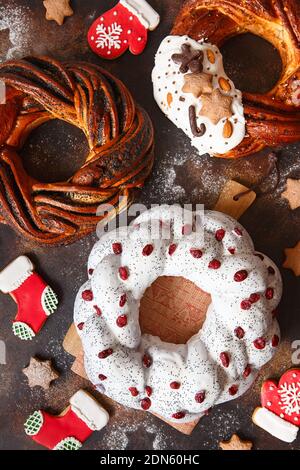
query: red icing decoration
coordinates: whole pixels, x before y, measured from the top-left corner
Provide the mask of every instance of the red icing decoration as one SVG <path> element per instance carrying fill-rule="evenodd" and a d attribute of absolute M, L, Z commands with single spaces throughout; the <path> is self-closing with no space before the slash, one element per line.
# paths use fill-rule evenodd
<path fill-rule="evenodd" d="M 238 385 L 235 384 L 231 386 L 228 391 L 231 396 L 233 396 L 237 394 L 238 390 Z"/>
<path fill-rule="evenodd" d="M 122 253 L 122 244 L 120 243 L 113 243 L 112 245 L 112 249 L 114 254 L 118 255 Z"/>
<path fill-rule="evenodd" d="M 136 387 L 129 387 L 129 391 L 133 397 L 139 396 L 138 395 L 139 393 Z"/>
<path fill-rule="evenodd" d="M 127 296 L 125 292 L 124 294 L 122 294 L 119 301 L 119 305 L 120 307 L 124 307 L 124 304 L 125 306 L 127 300 Z"/>
<path fill-rule="evenodd" d="M 146 368 L 149 368 L 152 364 L 152 360 L 150 356 L 146 353 L 145 353 L 142 359 L 143 366 Z"/>
<path fill-rule="evenodd" d="M 30 437 L 39 444 L 48 448 L 49 449 L 53 449 L 59 442 L 68 437 L 73 437 L 82 443 L 86 441 L 93 432 L 70 408 L 65 415 L 59 416 L 53 416 L 41 410 L 43 417 L 43 424 L 39 432 L 35 435 Z"/>
<path fill-rule="evenodd" d="M 201 392 L 197 392 L 195 396 L 195 401 L 200 404 L 204 402 L 206 394 L 205 391 L 199 391 Z"/>
<path fill-rule="evenodd" d="M 126 315 L 122 315 L 118 317 L 116 321 L 117 326 L 121 328 L 125 327 L 127 324 L 127 317 Z"/>
<path fill-rule="evenodd" d="M 241 270 L 237 272 L 236 272 L 234 276 L 234 281 L 237 282 L 241 282 L 245 280 L 248 276 L 248 272 L 245 270 Z"/>
<path fill-rule="evenodd" d="M 45 313 L 41 302 L 44 289 L 48 286 L 42 278 L 34 271 L 22 284 L 19 288 L 9 293 L 13 299 L 14 299 L 18 306 L 18 312 L 13 322 L 21 322 L 26 324 L 36 333 L 38 333 L 46 321 L 48 317 Z"/>
<path fill-rule="evenodd" d="M 222 241 L 224 237 L 226 232 L 225 231 L 224 229 L 220 229 L 216 231 L 215 236 L 216 240 L 218 241 Z"/>
<path fill-rule="evenodd" d="M 142 251 L 142 255 L 145 256 L 150 256 L 152 253 L 154 249 L 153 245 L 149 244 L 145 246 Z"/>
<path fill-rule="evenodd" d="M 229 353 L 223 352 L 221 352 L 220 355 L 220 360 L 223 366 L 226 368 L 229 366 L 230 362 L 230 358 L 228 354 Z"/>
<path fill-rule="evenodd" d="M 169 255 L 172 256 L 172 254 L 176 251 L 177 245 L 175 244 L 171 244 L 169 247 Z"/>
<path fill-rule="evenodd" d="M 172 415 L 172 418 L 177 419 L 183 419 L 185 417 L 186 413 L 184 411 L 180 411 L 175 413 Z"/>
<path fill-rule="evenodd" d="M 243 375 L 244 378 L 246 378 L 251 374 L 252 370 L 250 365 L 248 364 L 244 370 Z"/>
<path fill-rule="evenodd" d="M 200 249 L 196 249 L 192 248 L 190 249 L 190 253 L 194 258 L 198 259 L 201 258 L 203 254 L 201 250 Z"/>
<path fill-rule="evenodd" d="M 96 305 L 94 305 L 95 312 L 97 316 L 101 316 L 102 314 L 101 309 Z"/>
<path fill-rule="evenodd" d="M 123 280 L 127 280 L 129 276 L 129 275 L 128 271 L 126 267 L 120 267 L 119 270 L 119 274 L 121 279 Z"/>
<path fill-rule="evenodd" d="M 208 267 L 209 269 L 213 269 L 216 270 L 220 268 L 221 266 L 221 262 L 219 260 L 215 259 L 213 259 L 213 260 L 209 262 Z"/>
<path fill-rule="evenodd" d="M 82 299 L 86 301 L 92 301 L 93 299 L 93 292 L 90 290 L 84 290 L 82 293 Z"/>
<path fill-rule="evenodd" d="M 105 59 L 115 59 L 122 55 L 128 48 L 132 54 L 137 55 L 142 53 L 147 43 L 148 31 L 141 23 L 137 17 L 120 3 L 113 8 L 106 12 L 94 21 L 88 32 L 88 41 L 91 48 L 96 54 Z"/>
<path fill-rule="evenodd" d="M 240 305 L 241 307 L 241 309 L 245 310 L 249 310 L 251 308 L 252 304 L 251 300 L 245 299 L 247 300 L 243 300 Z"/>
<path fill-rule="evenodd" d="M 242 339 L 244 337 L 245 333 L 245 332 L 242 327 L 237 327 L 234 331 L 235 335 L 238 339 Z"/>
<path fill-rule="evenodd" d="M 170 383 L 170 388 L 173 389 L 179 389 L 181 384 L 178 382 L 174 381 Z"/>
<path fill-rule="evenodd" d="M 151 402 L 150 398 L 146 397 L 147 398 L 143 398 L 141 402 L 141 408 L 144 410 L 148 410 L 151 406 Z"/>
<path fill-rule="evenodd" d="M 268 380 L 263 383 L 261 391 L 261 400 L 262 406 L 279 416 L 283 419 L 299 427 L 300 427 L 300 369 L 291 369 L 283 374 L 279 381 L 278 386 L 274 380 Z"/>

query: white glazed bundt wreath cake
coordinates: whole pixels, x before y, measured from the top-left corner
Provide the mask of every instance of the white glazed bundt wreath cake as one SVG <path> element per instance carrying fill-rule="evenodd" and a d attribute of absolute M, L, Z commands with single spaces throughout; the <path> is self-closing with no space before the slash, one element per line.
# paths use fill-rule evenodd
<path fill-rule="evenodd" d="M 274 314 L 282 293 L 282 283 L 278 269 L 269 258 L 255 251 L 252 240 L 246 231 L 237 221 L 226 215 L 217 212 L 207 211 L 194 217 L 193 226 L 182 225 L 182 208 L 174 207 L 158 207 L 145 212 L 136 219 L 131 227 L 108 233 L 93 247 L 88 264 L 89 279 L 79 290 L 75 304 L 74 320 L 83 345 L 86 371 L 89 378 L 96 387 L 110 397 L 123 405 L 156 413 L 168 420 L 178 422 L 188 422 L 200 417 L 206 410 L 219 403 L 225 402 L 241 395 L 251 386 L 260 368 L 273 357 L 279 342 L 280 331 Z M 159 337 L 141 334 L 139 323 L 139 303 L 146 289 L 160 276 L 178 276 L 186 278 L 211 295 L 211 302 L 203 325 L 199 332 L 188 340 L 186 344 L 178 345 L 162 342 Z M 153 226 L 160 227 L 160 237 L 153 236 Z"/>

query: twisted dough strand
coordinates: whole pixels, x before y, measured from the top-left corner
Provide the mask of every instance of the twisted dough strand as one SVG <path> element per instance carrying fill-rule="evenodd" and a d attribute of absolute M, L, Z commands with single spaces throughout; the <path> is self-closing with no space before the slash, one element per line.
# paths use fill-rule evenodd
<path fill-rule="evenodd" d="M 39 243 L 54 244 L 65 244 L 73 241 L 92 231 L 101 218 L 96 215 L 98 205 L 103 202 L 113 204 L 117 212 L 125 208 L 124 201 L 119 205 L 119 197 L 126 196 L 132 200 L 134 188 L 141 187 L 151 170 L 153 163 L 153 129 L 152 124 L 146 112 L 136 105 L 130 93 L 123 83 L 101 68 L 87 63 L 62 63 L 46 57 L 30 57 L 23 60 L 8 62 L 0 65 L 0 78 L 7 86 L 6 104 L 0 107 L 0 220 L 7 223 L 23 236 Z M 41 124 L 53 119 L 60 119 L 80 128 L 86 136 L 89 147 L 89 153 L 83 166 L 67 182 L 51 183 L 42 183 L 27 175 L 17 153 L 32 130 Z M 109 213 L 106 217 L 111 218 L 114 213 Z"/>

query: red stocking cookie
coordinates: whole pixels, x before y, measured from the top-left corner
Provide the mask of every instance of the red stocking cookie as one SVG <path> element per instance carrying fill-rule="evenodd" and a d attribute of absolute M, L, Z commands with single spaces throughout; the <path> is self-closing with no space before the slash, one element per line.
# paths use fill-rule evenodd
<path fill-rule="evenodd" d="M 158 25 L 160 20 L 159 16 L 145 0 L 120 0 L 118 4 L 112 9 L 106 12 L 93 23 L 88 33 L 88 41 L 92 50 L 102 58 L 110 59 L 114 59 L 120 56 L 129 48 L 131 53 L 137 55 L 143 52 L 147 42 L 148 30 L 154 30 Z"/>
<path fill-rule="evenodd" d="M 253 415 L 253 422 L 272 435 L 285 442 L 292 442 L 296 439 L 299 426 L 300 426 L 300 369 L 292 369 L 283 374 L 278 384 L 271 380 L 264 381 L 261 392 L 261 401 L 262 407 L 256 408 Z"/>
<path fill-rule="evenodd" d="M 70 404 L 64 412 L 58 416 L 54 416 L 40 410 L 34 412 L 26 421 L 24 425 L 26 434 L 39 444 L 52 450 L 78 450 L 94 431 L 99 431 L 108 423 L 109 417 L 107 412 L 93 397 L 83 390 L 79 390 L 71 398 L 69 402 Z"/>
<path fill-rule="evenodd" d="M 58 302 L 56 295 L 47 283 L 34 271 L 34 267 L 31 261 L 25 256 L 20 256 L 7 266 L 0 274 L 0 290 L 5 293 L 9 293 L 18 305 L 18 311 L 13 323 L 13 331 L 16 336 L 23 340 L 31 340 L 40 330 L 50 314 L 56 310 Z"/>

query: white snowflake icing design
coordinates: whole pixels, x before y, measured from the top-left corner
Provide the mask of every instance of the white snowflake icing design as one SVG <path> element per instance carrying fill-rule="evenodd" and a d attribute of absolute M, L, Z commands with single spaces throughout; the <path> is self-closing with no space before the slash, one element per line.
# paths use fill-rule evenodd
<path fill-rule="evenodd" d="M 109 49 L 115 48 L 120 50 L 121 44 L 120 36 L 123 30 L 121 26 L 115 22 L 111 26 L 107 26 L 107 27 L 102 24 L 98 25 L 96 29 L 97 38 L 96 39 L 97 48 L 103 49 L 107 47 Z"/>
<path fill-rule="evenodd" d="M 300 414 L 300 382 L 296 383 L 289 384 L 285 383 L 279 388 L 281 389 L 277 392 L 281 395 L 282 409 L 288 416 L 291 416 L 293 413 Z"/>

